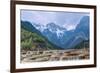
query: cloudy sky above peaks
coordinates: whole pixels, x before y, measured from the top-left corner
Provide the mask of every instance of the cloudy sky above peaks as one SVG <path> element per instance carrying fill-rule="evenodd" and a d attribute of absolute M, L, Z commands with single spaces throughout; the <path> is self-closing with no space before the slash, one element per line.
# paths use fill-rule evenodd
<path fill-rule="evenodd" d="M 21 20 L 25 21 L 29 21 L 29 22 L 38 24 L 46 26 L 48 23 L 56 23 L 54 24 L 58 25 L 62 27 L 64 27 L 68 30 L 72 30 L 75 29 L 80 20 L 83 16 L 89 16 L 89 13 L 84 13 L 80 12 L 82 13 L 70 12 L 60 12 L 46 11 L 41 11 L 27 10 L 21 10 Z"/>

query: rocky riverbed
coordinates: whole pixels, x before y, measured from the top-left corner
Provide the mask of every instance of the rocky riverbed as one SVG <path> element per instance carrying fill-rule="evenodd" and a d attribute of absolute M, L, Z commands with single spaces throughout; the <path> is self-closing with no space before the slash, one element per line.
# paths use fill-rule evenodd
<path fill-rule="evenodd" d="M 89 49 L 87 48 L 83 48 L 85 49 L 75 49 L 61 50 L 52 50 L 38 51 L 21 51 L 21 63 L 34 62 L 38 62 L 51 61 L 56 61 L 65 60 L 63 61 L 72 60 L 78 60 L 85 59 L 89 59 Z"/>

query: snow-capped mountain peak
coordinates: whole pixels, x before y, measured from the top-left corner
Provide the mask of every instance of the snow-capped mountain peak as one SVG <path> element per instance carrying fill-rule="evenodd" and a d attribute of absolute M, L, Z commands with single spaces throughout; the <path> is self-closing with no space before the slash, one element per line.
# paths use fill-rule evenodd
<path fill-rule="evenodd" d="M 49 32 L 56 34 L 58 38 L 60 37 L 61 38 L 66 30 L 65 28 L 61 27 L 60 26 L 55 24 L 56 23 L 49 23 L 45 26 L 41 24 L 37 24 L 33 23 L 33 26 L 37 29 L 42 33 L 47 30 L 49 30 Z M 46 29 L 46 30 L 45 31 L 45 29 Z"/>
<path fill-rule="evenodd" d="M 35 28 L 41 32 L 43 32 L 46 28 L 46 26 L 45 25 L 32 23 Z"/>
<path fill-rule="evenodd" d="M 65 30 L 66 32 L 66 29 L 62 27 L 59 27 L 61 26 L 54 24 L 56 23 L 51 23 L 47 24 L 47 29 L 51 32 L 56 34 L 58 38 L 63 36 L 64 32 Z"/>

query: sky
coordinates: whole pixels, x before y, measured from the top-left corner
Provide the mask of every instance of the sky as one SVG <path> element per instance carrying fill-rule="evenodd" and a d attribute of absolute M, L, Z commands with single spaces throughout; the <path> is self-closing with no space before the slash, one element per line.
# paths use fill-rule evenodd
<path fill-rule="evenodd" d="M 21 10 L 21 20 L 26 21 L 28 21 L 32 23 L 36 23 L 37 24 L 46 26 L 48 23 L 54 23 L 58 25 L 67 29 L 68 30 L 74 30 L 79 22 L 83 16 L 89 16 L 89 13 L 84 13 L 80 12 L 82 13 L 74 12 L 62 12 L 56 11 L 58 12 L 52 11 L 43 11 L 29 10 Z"/>

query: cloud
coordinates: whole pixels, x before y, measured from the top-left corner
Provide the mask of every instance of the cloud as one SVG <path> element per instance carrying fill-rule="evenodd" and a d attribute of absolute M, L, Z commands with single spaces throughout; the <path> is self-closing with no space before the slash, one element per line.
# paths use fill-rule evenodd
<path fill-rule="evenodd" d="M 40 25 L 45 25 L 46 27 L 47 24 L 52 22 L 62 27 L 66 28 L 66 30 L 74 30 L 82 17 L 84 16 L 88 16 L 90 14 L 88 13 L 84 13 L 80 12 L 82 13 L 70 12 L 55 12 L 45 11 L 41 11 L 27 10 L 21 10 L 21 20 L 23 20 L 33 22 Z"/>
<path fill-rule="evenodd" d="M 63 25 L 64 29 L 65 27 L 67 31 L 74 30 L 75 30 L 75 29 L 77 25 L 65 24 L 67 25 Z"/>
<path fill-rule="evenodd" d="M 50 12 L 36 11 L 32 11 L 22 10 L 21 13 L 21 19 L 27 21 L 33 22 L 39 24 L 45 25 L 51 22 L 54 22 L 56 17 L 54 16 L 56 15 L 55 12 Z"/>

